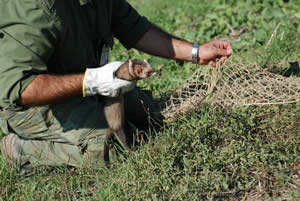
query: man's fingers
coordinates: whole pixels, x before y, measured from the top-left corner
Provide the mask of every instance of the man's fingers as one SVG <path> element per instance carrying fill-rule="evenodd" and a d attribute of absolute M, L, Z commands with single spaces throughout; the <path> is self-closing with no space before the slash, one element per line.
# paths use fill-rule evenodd
<path fill-rule="evenodd" d="M 231 43 L 230 43 L 226 41 L 225 41 L 220 40 L 216 41 L 217 45 L 219 56 L 228 56 L 232 55 L 232 47 Z M 226 51 L 223 51 L 224 50 Z"/>
<path fill-rule="evenodd" d="M 232 46 L 230 42 L 221 40 L 217 40 L 218 43 L 220 48 L 227 49 L 232 49 Z"/>
<path fill-rule="evenodd" d="M 211 61 L 207 64 L 214 67 L 216 66 L 216 62 L 215 61 Z"/>
<path fill-rule="evenodd" d="M 228 49 L 218 48 L 217 51 L 218 56 L 223 56 L 221 57 L 226 56 L 230 56 L 232 54 L 232 50 L 230 49 Z"/>
<path fill-rule="evenodd" d="M 228 57 L 230 57 L 232 54 L 233 53 L 231 44 L 229 42 L 220 40 L 215 40 L 217 41 L 213 41 L 200 45 L 198 54 L 199 54 L 200 59 L 199 60 L 199 64 L 205 65 L 207 64 L 213 66 L 222 65 Z"/>
<path fill-rule="evenodd" d="M 216 67 L 223 65 L 224 63 L 228 58 L 228 56 L 223 56 L 219 59 L 215 59 L 208 62 L 207 64 L 211 66 L 215 67 L 218 66 Z"/>
<path fill-rule="evenodd" d="M 221 57 L 219 61 L 217 61 L 216 66 L 220 66 L 224 64 L 224 63 L 227 59 L 228 57 L 227 56 L 223 56 L 222 59 Z"/>

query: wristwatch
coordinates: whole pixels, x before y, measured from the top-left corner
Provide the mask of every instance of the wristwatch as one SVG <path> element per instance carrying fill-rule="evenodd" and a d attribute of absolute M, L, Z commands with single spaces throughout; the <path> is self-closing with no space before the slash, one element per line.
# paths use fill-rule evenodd
<path fill-rule="evenodd" d="M 196 64 L 198 63 L 198 59 L 199 45 L 194 44 L 193 46 L 192 53 L 192 62 Z"/>

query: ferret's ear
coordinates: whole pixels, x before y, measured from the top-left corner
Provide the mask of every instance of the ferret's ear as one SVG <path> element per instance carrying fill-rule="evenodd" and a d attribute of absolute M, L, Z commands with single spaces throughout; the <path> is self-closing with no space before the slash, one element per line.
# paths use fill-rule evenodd
<path fill-rule="evenodd" d="M 149 64 L 145 58 L 144 61 L 144 62 L 149 65 Z"/>

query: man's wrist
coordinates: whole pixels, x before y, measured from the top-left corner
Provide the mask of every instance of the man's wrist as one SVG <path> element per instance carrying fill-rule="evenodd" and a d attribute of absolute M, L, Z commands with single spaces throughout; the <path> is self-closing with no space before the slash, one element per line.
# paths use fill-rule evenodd
<path fill-rule="evenodd" d="M 196 64 L 198 63 L 198 57 L 199 49 L 199 45 L 195 44 L 194 43 L 192 50 L 192 62 Z"/>

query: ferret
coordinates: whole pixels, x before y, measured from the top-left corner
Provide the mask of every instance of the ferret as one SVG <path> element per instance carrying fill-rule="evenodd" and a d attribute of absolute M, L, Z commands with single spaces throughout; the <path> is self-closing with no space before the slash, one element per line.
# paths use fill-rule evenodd
<path fill-rule="evenodd" d="M 114 137 L 115 133 L 123 145 L 127 150 L 130 150 L 126 138 L 126 134 L 127 130 L 125 121 L 124 108 L 124 95 L 120 95 L 117 97 L 104 97 L 104 112 L 108 125 L 109 129 L 106 135 L 106 141 L 104 145 L 104 160 L 108 165 L 109 161 L 109 141 Z M 134 81 L 154 76 L 156 72 L 145 59 L 144 61 L 138 60 L 129 60 L 121 65 L 119 69 L 117 70 L 115 75 L 120 79 L 130 81 Z"/>

